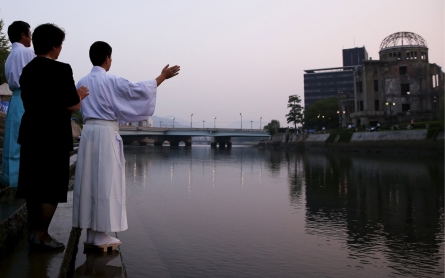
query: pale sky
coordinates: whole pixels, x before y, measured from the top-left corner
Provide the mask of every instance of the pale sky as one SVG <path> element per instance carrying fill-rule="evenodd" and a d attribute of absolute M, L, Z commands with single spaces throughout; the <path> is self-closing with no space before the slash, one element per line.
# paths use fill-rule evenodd
<path fill-rule="evenodd" d="M 42 23 L 54 23 L 65 30 L 66 35 L 59 61 L 69 63 L 73 69 L 75 82 L 91 71 L 88 51 L 91 44 L 99 40 L 108 42 L 113 48 L 113 63 L 109 73 L 124 77 L 133 82 L 156 78 L 166 64 L 181 66 L 180 74 L 159 86 L 155 116 L 168 118 L 175 117 L 175 123 L 189 125 L 191 112 L 194 126 L 202 126 L 202 120 L 206 121 L 206 127 L 213 127 L 213 117 L 217 117 L 216 122 L 217 127 L 240 126 L 240 113 L 243 113 L 243 127 L 248 128 L 253 120 L 253 128 L 259 128 L 259 116 L 263 126 L 273 119 L 279 120 L 282 126 L 288 126 L 286 120 L 288 95 L 299 94 L 304 102 L 304 89 L 303 78 L 304 70 L 342 66 L 342 49 L 365 46 L 369 56 L 376 60 L 381 42 L 384 38 L 396 32 L 406 31 L 418 34 L 426 40 L 429 50 L 429 61 L 444 67 L 444 0 L 426 0 L 422 1 L 402 0 L 314 0 L 310 1 L 286 0 L 135 0 L 122 1 L 110 0 L 104 1 L 6 0 L 0 4 L 0 16 L 5 22 L 3 32 L 7 34 L 7 27 L 15 20 L 27 21 L 33 29 Z"/>

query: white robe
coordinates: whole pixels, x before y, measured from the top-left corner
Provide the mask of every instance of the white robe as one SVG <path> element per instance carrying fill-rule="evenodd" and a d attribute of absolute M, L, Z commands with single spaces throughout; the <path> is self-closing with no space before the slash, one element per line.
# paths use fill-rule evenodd
<path fill-rule="evenodd" d="M 107 232 L 118 232 L 128 229 L 125 200 L 125 163 L 122 140 L 119 134 L 118 122 L 132 122 L 145 120 L 153 114 L 156 101 L 157 84 L 155 80 L 132 83 L 123 78 L 107 74 L 103 68 L 95 66 L 89 74 L 78 82 L 77 87 L 86 86 L 89 90 L 89 96 L 82 101 L 81 111 L 86 123 L 82 131 L 77 158 L 73 199 L 73 227 L 84 228 L 90 228 L 96 231 Z"/>
<path fill-rule="evenodd" d="M 25 47 L 23 44 L 16 42 L 12 44 L 11 51 L 7 58 L 5 62 L 5 73 L 7 82 L 11 91 L 15 89 L 20 88 L 19 80 L 23 69 L 35 56 L 34 51 L 30 48 Z"/>

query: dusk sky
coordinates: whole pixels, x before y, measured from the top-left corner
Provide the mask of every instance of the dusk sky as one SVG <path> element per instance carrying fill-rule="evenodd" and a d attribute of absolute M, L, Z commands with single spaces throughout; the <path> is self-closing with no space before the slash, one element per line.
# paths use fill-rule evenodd
<path fill-rule="evenodd" d="M 426 40 L 429 50 L 429 61 L 444 67 L 444 21 L 445 15 L 444 0 L 413 1 L 409 0 L 375 0 L 371 1 L 351 0 L 320 0 L 308 1 L 286 0 L 162 0 L 95 1 L 13 0 L 0 3 L 0 16 L 4 21 L 3 33 L 7 33 L 7 28 L 15 19 L 29 22 L 32 30 L 41 23 L 53 23 L 67 31 L 59 61 L 69 63 L 73 69 L 75 81 L 88 74 L 92 67 L 88 55 L 89 45 L 98 40 L 109 42 L 113 49 L 113 63 L 109 73 L 124 77 L 133 82 L 156 78 L 166 64 L 181 66 L 180 75 L 164 82 L 159 88 L 155 116 L 168 118 L 175 117 L 175 123 L 190 125 L 189 113 L 193 113 L 193 125 L 199 127 L 204 120 L 206 127 L 213 127 L 213 117 L 217 117 L 216 122 L 217 127 L 240 124 L 240 113 L 244 113 L 243 126 L 259 128 L 259 116 L 263 126 L 273 119 L 279 120 L 282 126 L 288 126 L 286 120 L 288 95 L 299 94 L 304 102 L 304 89 L 303 78 L 304 70 L 342 66 L 342 48 L 365 47 L 369 56 L 377 61 L 381 40 L 396 32 L 406 31 L 418 34 Z"/>

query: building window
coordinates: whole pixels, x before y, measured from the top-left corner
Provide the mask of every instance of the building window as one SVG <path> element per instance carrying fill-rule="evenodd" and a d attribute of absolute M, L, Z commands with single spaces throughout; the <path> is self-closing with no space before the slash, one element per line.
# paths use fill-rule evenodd
<path fill-rule="evenodd" d="M 402 111 L 405 112 L 410 111 L 410 104 L 402 104 Z"/>
<path fill-rule="evenodd" d="M 434 88 L 438 86 L 438 74 L 434 74 L 436 75 L 432 75 L 432 87 Z"/>
<path fill-rule="evenodd" d="M 410 84 L 408 83 L 404 83 L 402 84 L 401 85 L 401 95 L 409 95 L 410 89 L 409 91 L 410 87 Z"/>
<path fill-rule="evenodd" d="M 400 66 L 399 69 L 399 74 L 402 75 L 406 75 L 407 73 L 407 67 L 405 66 Z"/>
<path fill-rule="evenodd" d="M 357 101 L 358 111 L 363 111 L 364 110 L 363 107 L 363 101 L 358 101 L 358 103 Z"/>
<path fill-rule="evenodd" d="M 379 91 L 378 84 L 378 80 L 374 80 L 374 92 L 378 92 Z"/>
<path fill-rule="evenodd" d="M 379 100 L 375 100 L 374 104 L 375 102 L 375 111 L 379 111 L 380 110 L 379 105 Z"/>
<path fill-rule="evenodd" d="M 397 52 L 397 59 L 400 60 L 401 60 L 401 52 Z"/>
<path fill-rule="evenodd" d="M 362 93 L 363 91 L 362 84 L 361 80 L 360 82 L 357 82 L 357 89 L 358 93 Z"/>

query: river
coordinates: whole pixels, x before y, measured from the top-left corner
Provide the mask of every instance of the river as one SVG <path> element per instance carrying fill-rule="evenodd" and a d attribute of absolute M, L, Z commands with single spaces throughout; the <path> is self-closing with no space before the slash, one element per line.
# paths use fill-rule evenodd
<path fill-rule="evenodd" d="M 195 146 L 189 147 L 143 147 L 131 146 L 125 147 L 126 166 L 128 230 L 117 234 L 122 241 L 121 252 L 128 277 L 444 277 L 444 157 L 418 157 L 378 154 L 369 155 L 336 153 L 303 153 L 235 146 L 230 149 L 212 149 L 208 146 Z"/>

